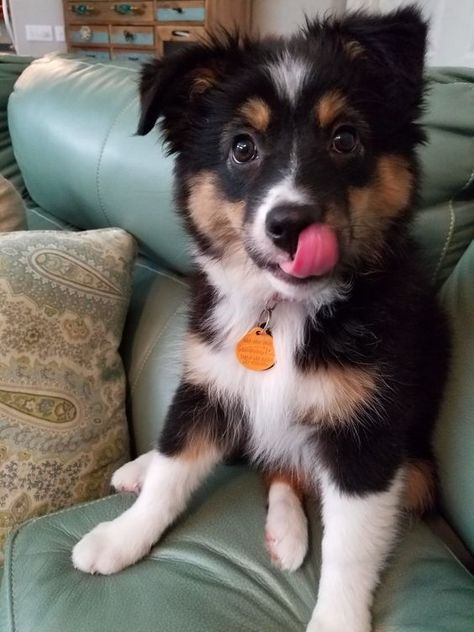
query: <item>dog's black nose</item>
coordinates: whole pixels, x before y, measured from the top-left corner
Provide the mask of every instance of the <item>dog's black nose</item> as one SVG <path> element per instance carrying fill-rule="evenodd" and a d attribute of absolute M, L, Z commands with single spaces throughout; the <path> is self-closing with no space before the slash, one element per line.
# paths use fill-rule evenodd
<path fill-rule="evenodd" d="M 265 222 L 266 233 L 276 246 L 292 255 L 296 252 L 299 236 L 303 229 L 317 221 L 313 208 L 305 205 L 283 205 L 274 208 L 268 212 Z"/>

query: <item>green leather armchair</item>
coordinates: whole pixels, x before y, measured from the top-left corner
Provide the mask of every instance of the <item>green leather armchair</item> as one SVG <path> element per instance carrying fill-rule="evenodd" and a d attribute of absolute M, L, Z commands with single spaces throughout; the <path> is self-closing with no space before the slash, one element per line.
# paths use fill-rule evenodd
<path fill-rule="evenodd" d="M 140 254 L 135 268 L 134 289 L 122 349 L 129 382 L 130 434 L 137 454 L 149 450 L 159 430 L 179 374 L 179 344 L 184 326 L 189 265 L 186 236 L 173 212 L 172 160 L 164 155 L 158 136 L 136 137 L 134 133 L 138 118 L 137 67 L 97 63 L 53 56 L 34 61 L 0 57 L 0 164 L 2 173 L 13 180 L 27 198 L 30 229 L 87 229 L 118 225 L 132 233 L 140 244 Z M 290 575 L 273 568 L 264 547 L 265 495 L 259 478 L 243 466 L 222 466 L 195 496 L 190 507 L 144 561 L 110 577 L 84 575 L 73 568 L 70 557 L 73 545 L 96 523 L 113 518 L 133 502 L 130 496 L 117 495 L 29 521 L 18 528 L 9 539 L 0 593 L 0 631 L 5 632 L 293 632 L 304 631 L 317 595 L 321 532 L 315 504 L 308 502 L 311 530 L 310 554 L 301 569 Z M 420 151 L 426 174 L 414 231 L 421 242 L 427 266 L 452 322 L 454 345 L 452 370 L 436 437 L 441 479 L 442 513 L 430 522 L 407 524 L 379 589 L 375 605 L 375 629 L 381 632 L 468 632 L 474 629 L 474 581 L 466 567 L 474 547 L 474 208 L 474 71 L 446 69 L 429 71 L 430 88 L 425 119 L 430 141 Z"/>

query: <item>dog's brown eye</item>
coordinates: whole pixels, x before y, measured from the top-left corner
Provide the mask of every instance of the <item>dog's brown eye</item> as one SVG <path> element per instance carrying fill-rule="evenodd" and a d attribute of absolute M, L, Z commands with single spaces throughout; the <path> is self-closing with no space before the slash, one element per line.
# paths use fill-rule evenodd
<path fill-rule="evenodd" d="M 234 139 L 232 147 L 232 156 L 235 162 L 240 164 L 249 162 L 253 160 L 257 157 L 258 153 L 256 145 L 252 138 L 248 135 L 239 135 Z"/>
<path fill-rule="evenodd" d="M 331 147 L 335 152 L 342 154 L 348 154 L 353 152 L 358 147 L 358 136 L 357 132 L 353 127 L 347 126 L 342 126 L 337 129 L 333 135 Z"/>

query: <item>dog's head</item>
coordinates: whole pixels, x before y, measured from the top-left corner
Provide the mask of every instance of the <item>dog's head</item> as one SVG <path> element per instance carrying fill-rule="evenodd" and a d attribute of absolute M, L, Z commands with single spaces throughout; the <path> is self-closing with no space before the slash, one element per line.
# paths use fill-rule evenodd
<path fill-rule="evenodd" d="M 418 124 L 424 89 L 422 74 L 427 27 L 416 9 L 407 8 L 379 17 L 355 14 L 339 20 L 309 22 L 302 32 L 289 40 L 248 40 L 227 34 L 208 43 L 195 45 L 171 57 L 149 63 L 143 68 L 141 84 L 142 115 L 137 133 L 146 135 L 159 119 L 170 151 L 177 154 L 177 196 L 201 260 L 224 260 L 230 255 L 253 263 L 279 293 L 296 299 L 314 291 L 315 283 L 339 278 L 380 262 L 388 248 L 395 248 L 397 231 L 409 215 L 416 189 L 417 173 L 415 146 L 424 138 Z"/>

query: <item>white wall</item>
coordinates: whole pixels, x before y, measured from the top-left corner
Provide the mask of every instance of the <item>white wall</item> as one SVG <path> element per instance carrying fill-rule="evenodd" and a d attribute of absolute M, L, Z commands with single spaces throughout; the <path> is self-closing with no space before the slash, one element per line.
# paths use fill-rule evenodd
<path fill-rule="evenodd" d="M 304 23 L 305 12 L 308 16 L 323 15 L 328 12 L 340 11 L 344 9 L 345 4 L 345 0 L 253 0 L 253 25 L 254 31 L 263 34 L 275 33 L 284 35 L 294 32 L 297 27 Z"/>
<path fill-rule="evenodd" d="M 9 0 L 10 4 L 17 48 L 17 53 L 25 55 L 40 56 L 49 52 L 58 51 L 66 51 L 66 45 L 62 42 L 30 42 L 26 40 L 25 24 L 38 25 L 52 25 L 54 39 L 54 25 L 64 25 L 64 17 L 62 4 L 61 0 Z"/>

